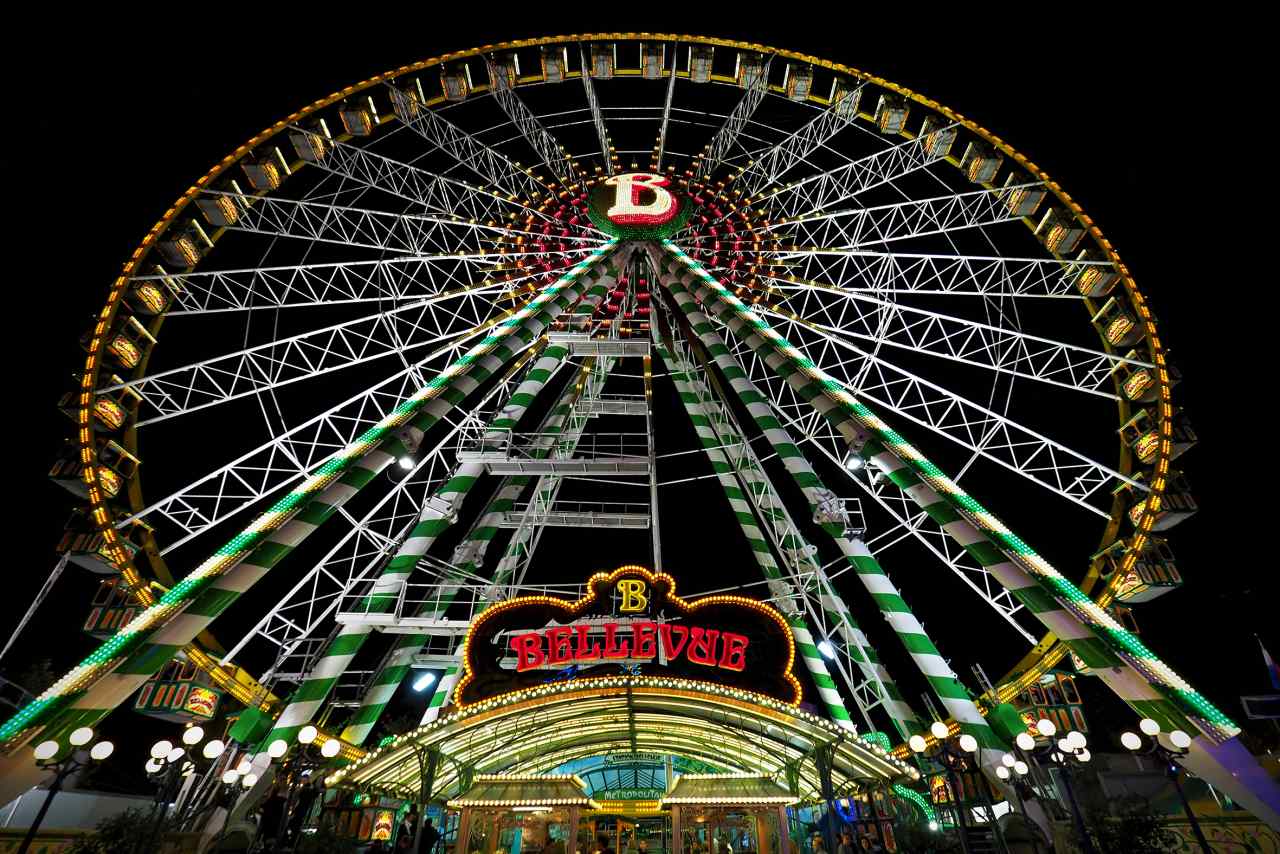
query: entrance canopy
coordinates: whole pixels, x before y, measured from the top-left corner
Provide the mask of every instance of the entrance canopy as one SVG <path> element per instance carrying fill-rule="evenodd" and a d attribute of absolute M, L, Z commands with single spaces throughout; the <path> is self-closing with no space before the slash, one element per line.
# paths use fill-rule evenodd
<path fill-rule="evenodd" d="M 654 753 L 688 757 L 722 772 L 747 772 L 785 780 L 801 800 L 821 800 L 821 782 L 815 752 L 829 747 L 831 778 L 837 796 L 853 795 L 885 784 L 918 780 L 918 772 L 886 751 L 829 722 L 789 704 L 737 688 L 690 680 L 637 676 L 617 676 L 552 683 L 510 693 L 474 704 L 404 735 L 327 778 L 328 784 L 419 800 L 424 772 L 432 766 L 429 756 L 438 754 L 429 798 L 451 800 L 479 773 L 540 774 L 578 759 L 617 753 Z"/>

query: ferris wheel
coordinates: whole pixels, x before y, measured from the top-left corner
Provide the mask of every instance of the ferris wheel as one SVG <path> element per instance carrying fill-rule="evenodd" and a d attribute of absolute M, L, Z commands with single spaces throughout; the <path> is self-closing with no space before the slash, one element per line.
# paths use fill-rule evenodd
<path fill-rule="evenodd" d="M 1164 533 L 1197 509 L 1176 462 L 1196 437 L 1171 396 L 1176 377 L 1145 298 L 1099 229 L 1055 182 L 1001 139 L 928 98 L 850 67 L 763 45 L 676 35 L 599 33 L 491 45 L 414 64 L 351 86 L 281 120 L 219 162 L 175 203 L 128 260 L 87 336 L 85 368 L 62 404 L 77 426 L 51 476 L 82 501 L 61 548 L 67 560 L 105 576 L 89 627 L 104 645 L 1 726 L 6 778 L 25 786 L 31 738 L 97 720 L 124 702 L 180 719 L 193 692 L 254 708 L 273 739 L 315 723 L 355 758 L 401 683 L 426 660 L 442 672 L 427 719 L 452 706 L 463 630 L 492 603 L 535 592 L 575 595 L 582 587 L 549 572 L 543 537 L 587 528 L 617 544 L 598 569 L 636 562 L 677 575 L 687 593 L 742 593 L 787 615 L 814 710 L 840 727 L 883 732 L 898 745 L 939 717 L 993 751 L 1002 743 L 991 715 L 1063 669 L 1098 677 L 1144 716 L 1196 735 L 1188 766 L 1263 813 L 1270 789 L 1240 768 L 1253 766 L 1232 722 L 1134 636 L 1131 609 L 1182 582 Z M 659 509 L 693 481 L 723 497 L 757 565 L 685 577 Z M 980 671 L 957 675 L 916 616 L 941 582 L 965 597 L 986 638 Z M 1060 517 L 1056 567 L 998 518 Z M 661 437 L 677 418 L 698 445 L 669 452 Z M 892 674 L 876 649 L 898 645 L 915 671 Z M 659 396 L 679 404 L 655 417 Z"/>

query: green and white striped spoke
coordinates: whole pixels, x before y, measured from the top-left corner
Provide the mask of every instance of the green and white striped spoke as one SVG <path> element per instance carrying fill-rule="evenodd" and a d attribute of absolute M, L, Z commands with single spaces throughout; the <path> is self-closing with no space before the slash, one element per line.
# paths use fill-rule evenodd
<path fill-rule="evenodd" d="M 1149 715 L 1168 727 L 1194 728 L 1216 742 L 1232 738 L 1239 730 L 1237 726 L 1074 585 L 849 392 L 844 385 L 821 370 L 693 259 L 669 241 L 662 242 L 673 258 L 661 269 L 681 278 L 707 306 L 725 305 L 738 322 L 729 328 L 835 426 L 857 452 L 870 459 L 969 552 L 1030 609 L 1140 714 Z M 1115 670 L 1123 662 L 1130 670 Z"/>
<path fill-rule="evenodd" d="M 378 669 L 359 707 L 343 732 L 343 738 L 357 744 L 364 742 L 401 683 L 409 674 L 414 657 L 428 639 L 426 634 L 409 634 L 401 637 Z M 565 360 L 567 349 L 553 344 L 536 363 L 491 426 L 491 432 L 511 430 Z M 521 492 L 532 480 L 526 475 L 506 479 L 480 521 L 465 540 L 479 554 L 496 533 L 497 514 L 510 509 Z M 434 520 L 424 520 L 409 536 L 386 571 L 408 573 L 439 535 Z M 592 314 L 615 282 L 630 251 L 625 247 L 605 268 L 605 272 L 588 287 L 581 298 L 569 311 L 573 315 Z M 549 434 L 558 432 L 570 412 L 575 392 L 572 382 L 561 400 L 551 411 L 537 432 L 547 435 L 532 453 L 536 456 L 549 452 Z M 436 684 L 424 722 L 438 715 L 458 677 L 459 667 L 451 664 Z M 466 487 L 450 505 L 456 507 L 474 482 L 473 476 L 468 482 L 454 484 L 458 488 Z M 460 566 L 465 575 L 478 569 L 473 559 Z M 451 602 L 455 594 L 451 591 L 441 598 L 442 603 Z M 431 616 L 426 610 L 417 616 Z M 502 583 L 496 573 L 494 583 Z"/>
<path fill-rule="evenodd" d="M 776 561 L 766 536 L 757 523 L 752 503 L 734 476 L 735 470 L 723 450 L 732 440 L 717 434 L 695 389 L 696 375 L 690 366 L 660 342 L 656 350 L 667 365 L 676 390 L 761 571 L 778 601 L 794 635 L 797 653 L 809 672 L 823 704 L 832 720 L 846 730 L 856 730 L 844 701 L 821 653 L 796 598 L 799 594 Z M 887 687 L 893 684 L 887 672 L 881 667 L 869 645 L 851 648 L 856 663 L 868 679 L 879 679 Z M 885 699 L 894 703 L 898 716 L 910 719 L 918 727 L 915 716 L 898 695 Z"/>
<path fill-rule="evenodd" d="M 558 313 L 580 293 L 579 280 L 596 264 L 616 250 L 616 240 L 603 244 L 495 327 L 464 355 L 323 465 L 100 647 L 95 652 L 0 727 L 0 740 L 9 742 L 44 723 L 52 733 L 98 721 L 123 700 L 314 530 L 403 450 L 393 433 L 409 424 L 432 400 L 444 403 L 425 410 L 433 421 L 451 409 L 481 380 L 479 369 L 483 357 L 509 344 L 509 339 L 526 331 L 530 323 L 545 325 L 545 316 Z M 30 765 L 13 754 L 0 764 L 0 777 L 8 764 Z M 66 709 L 61 720 L 50 720 L 54 713 Z M 169 627 L 191 606 L 191 614 Z M 248 565 L 241 573 L 230 572 L 243 563 Z"/>
<path fill-rule="evenodd" d="M 837 523 L 827 522 L 820 525 L 845 556 L 922 674 L 949 714 L 985 748 L 996 750 L 1005 747 L 991 730 L 968 691 L 941 655 L 894 585 L 861 540 L 849 538 Z M 806 498 L 816 519 L 823 501 L 833 495 L 824 485 L 774 412 L 769 402 L 758 390 L 678 276 L 665 274 L 661 280 L 707 353 L 712 359 L 773 449 L 793 481 Z M 819 595 L 825 609 L 841 614 L 847 613 L 848 607 L 823 575 L 824 586 Z"/>

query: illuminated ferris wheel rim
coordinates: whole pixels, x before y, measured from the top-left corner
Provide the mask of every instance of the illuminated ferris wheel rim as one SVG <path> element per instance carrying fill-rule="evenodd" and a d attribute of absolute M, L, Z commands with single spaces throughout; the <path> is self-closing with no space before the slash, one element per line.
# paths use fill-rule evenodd
<path fill-rule="evenodd" d="M 119 304 L 144 259 L 190 204 L 226 172 L 257 150 L 261 145 L 320 110 L 402 76 L 495 52 L 554 45 L 606 41 L 658 42 L 727 47 L 773 55 L 835 72 L 898 94 L 952 120 L 999 150 L 1034 177 L 1077 218 L 1117 271 L 1133 306 L 1142 314 L 1143 335 L 1152 361 L 1163 368 L 1165 354 L 1142 298 L 1123 264 L 1096 226 L 1055 182 L 1001 139 L 945 107 L 910 90 L 852 68 L 799 53 L 725 39 L 641 33 L 590 33 L 500 43 L 445 55 L 391 71 L 334 93 L 280 121 L 237 149 L 191 187 L 157 223 L 131 257 L 100 316 L 99 328 L 87 361 L 83 389 L 89 392 L 79 412 L 81 452 L 94 453 L 93 391 L 100 390 L 97 380 L 107 341 L 102 331 L 110 327 Z M 1167 413 L 1159 421 L 1163 437 L 1152 465 L 1151 496 L 1136 523 L 1137 539 L 1125 561 L 1131 566 L 1141 549 L 1164 490 L 1169 460 L 1169 380 L 1165 370 L 1156 371 L 1157 399 L 1163 402 Z M 1007 689 L 1010 696 L 1060 660 L 1066 649 L 1050 635 L 1045 637 L 1012 672 L 1021 677 Z M 109 527 L 112 523 L 106 501 L 91 482 L 90 505 L 96 521 Z M 1118 497 L 1113 503 L 1104 543 L 1115 540 L 1125 506 Z M 1103 605 L 1110 601 L 1124 573 L 1118 570 L 1097 597 Z M 132 566 L 126 571 L 125 579 L 145 599 L 151 595 Z M 1100 561 L 1094 561 L 1083 583 L 1086 592 L 1097 583 Z M 1119 471 L 1126 476 L 1133 471 L 1133 461 L 1123 443 Z M 1117 395 L 1121 424 L 1128 419 L 1129 406 L 1123 395 Z M 86 470 L 86 480 L 93 481 L 92 466 Z M 433 99 L 428 108 L 441 102 Z"/>

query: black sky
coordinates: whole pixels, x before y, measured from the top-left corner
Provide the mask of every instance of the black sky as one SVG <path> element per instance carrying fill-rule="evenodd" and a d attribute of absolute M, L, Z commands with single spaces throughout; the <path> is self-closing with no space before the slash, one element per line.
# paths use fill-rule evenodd
<path fill-rule="evenodd" d="M 193 179 L 245 139 L 306 103 L 381 71 L 439 53 L 509 38 L 620 27 L 737 37 L 830 58 L 903 84 L 940 101 L 1003 137 L 1060 182 L 1096 221 L 1130 267 L 1152 306 L 1183 381 L 1174 391 L 1201 438 L 1182 463 L 1202 510 L 1169 534 L 1186 586 L 1138 612 L 1144 640 L 1229 714 L 1241 718 L 1237 695 L 1268 690 L 1254 632 L 1280 656 L 1273 546 L 1273 335 L 1270 326 L 1274 218 L 1252 216 L 1256 197 L 1271 194 L 1273 143 L 1262 109 L 1245 88 L 1255 68 L 1208 70 L 1218 47 L 1253 53 L 1235 40 L 1257 22 L 1154 18 L 1122 24 L 1085 18 L 1009 27 L 952 12 L 920 32 L 921 8 L 903 6 L 900 18 L 831 12 L 821 21 L 658 18 L 658 7 L 634 5 L 635 14 L 518 14 L 500 21 L 491 4 L 477 4 L 476 21 L 361 7 L 329 26 L 313 19 L 294 29 L 300 9 L 240 9 L 235 21 L 210 24 L 153 17 L 129 22 L 117 16 L 35 28 L 5 58 L 19 91 L 9 98 L 3 160 L 7 197 L 10 313 L 9 482 L 11 495 L 8 578 L 0 615 L 5 637 L 55 561 L 53 549 L 72 502 L 45 474 L 71 424 L 53 406 L 83 359 L 77 343 L 121 264 L 150 226 Z M 78 630 L 93 580 L 70 571 L 49 606 L 2 668 L 10 674 L 35 654 L 50 655 L 63 670 L 92 648 Z"/>

